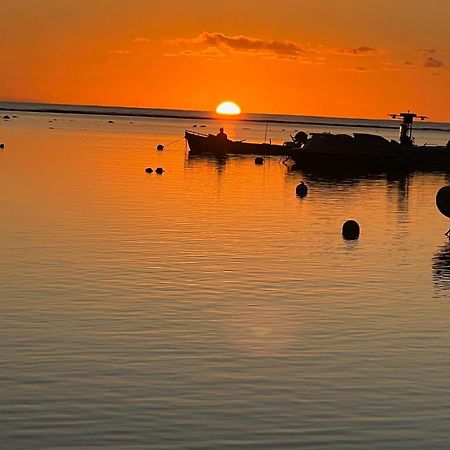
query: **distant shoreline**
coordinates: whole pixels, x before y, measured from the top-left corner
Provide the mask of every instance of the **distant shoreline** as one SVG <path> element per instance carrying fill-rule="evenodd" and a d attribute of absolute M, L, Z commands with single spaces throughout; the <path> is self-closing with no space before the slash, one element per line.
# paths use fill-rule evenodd
<path fill-rule="evenodd" d="M 373 123 L 383 119 L 366 119 L 317 117 L 317 121 L 305 120 L 293 120 L 277 118 L 277 116 L 288 116 L 290 115 L 260 114 L 255 113 L 254 115 L 267 116 L 263 118 L 243 116 L 238 119 L 231 117 L 218 117 L 198 111 L 188 111 L 184 114 L 177 113 L 177 110 L 152 109 L 119 107 L 97 106 L 61 105 L 55 105 L 0 102 L 0 111 L 5 112 L 24 112 L 39 113 L 62 114 L 127 117 L 159 118 L 166 119 L 197 120 L 235 120 L 243 122 L 301 125 L 366 128 L 391 129 L 397 129 L 398 125 L 379 124 Z M 417 128 L 426 131 L 434 131 L 449 132 L 450 130 L 436 127 L 425 127 L 421 126 Z M 355 123 L 355 121 L 364 121 L 366 120 L 372 123 Z M 163 113 L 166 111 L 173 111 L 173 113 Z M 442 121 L 443 126 L 448 124 Z M 347 123 L 339 122 L 341 121 L 347 121 Z"/>

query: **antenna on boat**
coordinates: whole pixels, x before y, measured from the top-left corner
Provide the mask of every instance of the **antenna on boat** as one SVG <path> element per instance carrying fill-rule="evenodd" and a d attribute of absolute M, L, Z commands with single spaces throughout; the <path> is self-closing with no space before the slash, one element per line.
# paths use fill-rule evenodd
<path fill-rule="evenodd" d="M 265 144 L 267 139 L 267 135 L 268 129 L 269 121 L 266 121 L 265 134 L 264 138 L 264 142 Z"/>
<path fill-rule="evenodd" d="M 400 144 L 403 145 L 412 146 L 414 141 L 412 136 L 413 124 L 414 118 L 418 118 L 422 121 L 428 117 L 426 116 L 419 116 L 415 113 L 411 113 L 408 109 L 408 112 L 404 112 L 397 114 L 388 114 L 393 119 L 401 118 L 402 120 L 400 127 Z"/>

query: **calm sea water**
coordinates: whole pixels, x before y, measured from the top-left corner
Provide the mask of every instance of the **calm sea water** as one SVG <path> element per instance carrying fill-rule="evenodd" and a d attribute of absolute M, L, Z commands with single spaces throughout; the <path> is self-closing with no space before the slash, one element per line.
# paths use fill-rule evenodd
<path fill-rule="evenodd" d="M 188 159 L 183 140 L 158 153 L 155 145 L 171 143 L 183 135 L 184 129 L 196 124 L 198 130 L 216 132 L 221 123 L 209 120 L 90 116 L 18 112 L 18 118 L 0 122 L 0 141 L 7 146 L 0 154 L 0 336 L 0 447 L 8 450 L 23 449 L 446 449 L 450 448 L 450 326 L 450 242 L 444 235 L 450 224 L 435 208 L 435 193 L 450 181 L 446 173 L 393 174 L 354 178 L 334 178 L 297 171 L 273 158 L 258 167 L 251 158 L 231 157 L 224 161 L 204 158 Z M 268 137 L 280 143 L 295 130 L 351 132 L 331 125 L 268 125 Z M 262 142 L 265 132 L 264 123 L 226 122 L 228 136 Z M 356 219 L 362 227 L 359 241 L 343 241 L 340 230 L 345 219 Z M 444 144 L 450 137 L 445 131 L 422 130 L 416 134 L 418 141 Z M 299 180 L 306 181 L 310 193 L 302 200 L 294 195 Z M 396 129 L 366 129 L 394 139 Z M 164 175 L 145 174 L 145 167 L 164 167 Z"/>

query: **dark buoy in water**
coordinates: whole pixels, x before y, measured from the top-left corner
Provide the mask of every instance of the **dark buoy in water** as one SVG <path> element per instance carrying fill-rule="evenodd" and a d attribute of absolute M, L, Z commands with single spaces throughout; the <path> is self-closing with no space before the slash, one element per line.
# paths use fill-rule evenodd
<path fill-rule="evenodd" d="M 264 163 L 264 159 L 261 157 L 256 157 L 255 160 L 255 164 L 260 165 L 262 165 Z"/>
<path fill-rule="evenodd" d="M 11 116 L 5 115 L 4 114 L 3 119 L 7 120 L 11 118 L 9 117 Z"/>
<path fill-rule="evenodd" d="M 441 188 L 440 188 L 436 195 L 436 205 L 438 209 L 441 213 L 442 214 L 448 218 L 450 218 L 450 186 L 445 186 Z"/>
<path fill-rule="evenodd" d="M 149 167 L 145 169 L 145 172 L 148 173 L 153 173 L 153 169 L 150 167 Z"/>
<path fill-rule="evenodd" d="M 110 120 L 109 119 L 108 123 L 114 123 L 114 121 Z"/>
<path fill-rule="evenodd" d="M 4 147 L 5 147 L 3 143 L 0 144 L 0 149 L 4 149 Z"/>
<path fill-rule="evenodd" d="M 160 150 L 164 150 L 164 145 L 160 144 L 157 145 L 157 150 L 162 151 Z"/>
<path fill-rule="evenodd" d="M 162 174 L 164 173 L 164 169 L 160 167 L 156 168 L 155 172 L 158 174 Z"/>
<path fill-rule="evenodd" d="M 304 197 L 307 195 L 308 191 L 308 187 L 301 181 L 299 185 L 296 188 L 296 195 L 300 197 Z"/>
<path fill-rule="evenodd" d="M 342 234 L 344 238 L 349 240 L 358 239 L 360 234 L 360 227 L 358 223 L 356 221 L 352 220 L 348 220 L 343 224 L 342 229 Z"/>

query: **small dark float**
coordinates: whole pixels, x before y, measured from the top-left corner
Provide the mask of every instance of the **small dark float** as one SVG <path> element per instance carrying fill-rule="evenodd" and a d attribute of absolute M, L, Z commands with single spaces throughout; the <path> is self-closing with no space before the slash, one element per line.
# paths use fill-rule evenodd
<path fill-rule="evenodd" d="M 344 239 L 351 240 L 358 239 L 360 234 L 360 227 L 358 223 L 356 221 L 352 220 L 347 220 L 343 225 L 342 230 L 342 234 L 344 238 Z"/>
<path fill-rule="evenodd" d="M 448 218 L 450 218 L 450 186 L 445 186 L 441 188 L 440 188 L 436 195 L 436 205 L 438 209 L 441 213 L 442 214 Z"/>
<path fill-rule="evenodd" d="M 302 180 L 299 185 L 296 188 L 296 195 L 300 197 L 304 197 L 306 196 L 308 192 L 308 188 L 304 183 Z"/>

